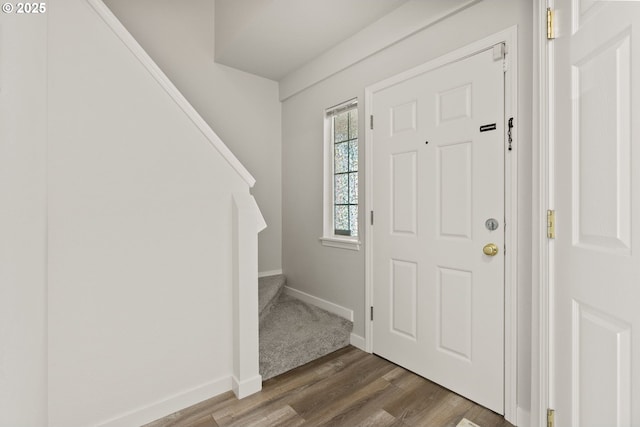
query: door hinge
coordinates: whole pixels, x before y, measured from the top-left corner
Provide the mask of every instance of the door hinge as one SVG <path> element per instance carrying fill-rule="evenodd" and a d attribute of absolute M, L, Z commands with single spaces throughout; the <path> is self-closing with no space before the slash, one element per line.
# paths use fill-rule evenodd
<path fill-rule="evenodd" d="M 553 409 L 548 408 L 547 411 L 547 427 L 554 427 L 555 419 L 554 414 L 555 416 L 555 410 Z"/>
<path fill-rule="evenodd" d="M 370 128 L 372 131 L 374 127 L 373 126 L 373 115 L 370 115 Z"/>
<path fill-rule="evenodd" d="M 373 321 L 373 306 L 371 306 L 370 309 L 370 320 Z"/>
<path fill-rule="evenodd" d="M 370 211 L 370 221 L 371 225 L 374 225 L 374 211 Z"/>
<path fill-rule="evenodd" d="M 555 38 L 554 29 L 554 12 L 549 6 L 547 9 L 547 18 L 546 16 L 547 24 L 547 40 L 551 40 Z"/>
<path fill-rule="evenodd" d="M 555 225 L 556 221 L 555 216 L 555 210 L 547 210 L 547 237 L 550 239 L 555 239 Z"/>

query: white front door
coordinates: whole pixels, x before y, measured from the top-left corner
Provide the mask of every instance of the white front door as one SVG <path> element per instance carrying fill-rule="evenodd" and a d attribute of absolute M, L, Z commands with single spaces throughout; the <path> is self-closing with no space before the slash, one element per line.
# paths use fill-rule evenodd
<path fill-rule="evenodd" d="M 504 321 L 504 83 L 503 60 L 496 47 L 430 71 L 373 93 L 372 108 L 375 126 L 373 132 L 373 196 L 374 224 L 372 228 L 372 272 L 374 317 L 373 324 L 373 351 L 378 354 L 497 412 L 503 413 Z M 484 254 L 483 247 L 494 243 L 497 255 Z"/>
<path fill-rule="evenodd" d="M 577 427 L 640 426 L 640 144 L 640 3 L 636 1 L 561 0 L 555 2 L 557 39 L 550 43 L 555 51 L 551 61 L 555 88 L 552 103 L 553 164 L 552 185 L 556 214 L 556 239 L 551 242 L 553 257 L 551 275 L 552 282 L 551 371 L 556 374 L 551 378 L 550 403 L 556 411 L 556 425 Z"/>

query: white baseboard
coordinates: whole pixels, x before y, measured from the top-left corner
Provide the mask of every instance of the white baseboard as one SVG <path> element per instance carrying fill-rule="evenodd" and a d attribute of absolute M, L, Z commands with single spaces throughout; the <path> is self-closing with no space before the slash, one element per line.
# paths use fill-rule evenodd
<path fill-rule="evenodd" d="M 260 391 L 262 388 L 262 378 L 260 374 L 256 376 L 251 378 L 240 382 L 234 376 L 232 379 L 232 388 L 234 393 L 238 399 L 242 399 L 248 396 Z"/>
<path fill-rule="evenodd" d="M 282 268 L 278 270 L 274 270 L 261 272 L 258 273 L 258 278 L 266 277 L 275 275 L 279 275 L 283 274 Z"/>
<path fill-rule="evenodd" d="M 516 417 L 516 424 L 514 424 L 518 427 L 530 427 L 531 419 L 530 411 L 523 409 L 522 408 L 518 406 L 517 408 Z"/>
<path fill-rule="evenodd" d="M 366 351 L 366 345 L 365 338 L 360 336 L 353 333 L 351 333 L 350 338 L 350 344 L 363 351 Z"/>
<path fill-rule="evenodd" d="M 305 302 L 316 306 L 329 312 L 344 318 L 352 322 L 354 317 L 353 310 L 351 310 L 336 304 L 292 288 L 285 286 L 284 290 L 286 294 Z"/>
<path fill-rule="evenodd" d="M 105 421 L 96 424 L 96 427 L 126 427 L 143 425 L 164 417 L 178 411 L 186 408 L 210 398 L 231 390 L 232 388 L 232 377 L 228 376 L 205 384 L 169 397 L 152 404 L 138 408 Z"/>

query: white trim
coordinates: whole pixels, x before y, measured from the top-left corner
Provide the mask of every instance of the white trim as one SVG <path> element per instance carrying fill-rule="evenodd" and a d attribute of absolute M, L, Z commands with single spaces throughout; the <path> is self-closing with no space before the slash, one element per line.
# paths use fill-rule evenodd
<path fill-rule="evenodd" d="M 333 131 L 332 120 L 324 115 L 323 152 L 323 165 L 323 223 L 322 238 L 328 238 L 334 234 L 333 229 L 333 210 L 334 206 L 333 181 L 333 148 L 331 142 L 331 134 Z"/>
<path fill-rule="evenodd" d="M 286 286 L 284 288 L 285 294 L 298 299 L 302 301 L 320 308 L 350 321 L 353 322 L 354 316 L 353 310 L 341 306 L 331 302 L 296 289 Z"/>
<path fill-rule="evenodd" d="M 553 246 L 546 236 L 546 210 L 553 208 L 551 186 L 552 178 L 552 128 L 553 108 L 552 97 L 553 81 L 550 71 L 553 64 L 553 44 L 546 40 L 546 12 L 549 0 L 538 0 L 534 3 L 533 30 L 533 89 L 534 115 L 532 128 L 534 132 L 532 141 L 537 150 L 533 149 L 532 180 L 533 187 L 532 226 L 532 289 L 532 357 L 531 396 L 531 427 L 546 427 L 546 410 L 553 405 L 551 393 L 552 373 L 551 355 L 552 347 L 550 326 L 551 322 L 551 267 Z"/>
<path fill-rule="evenodd" d="M 103 20 L 107 25 L 124 44 L 179 107 L 209 141 L 212 145 L 229 164 L 244 180 L 251 188 L 256 183 L 254 178 L 233 154 L 225 144 L 197 112 L 193 107 L 167 77 L 103 2 L 102 0 L 87 0 L 88 3 Z"/>
<path fill-rule="evenodd" d="M 357 108 L 358 102 L 358 98 L 353 98 L 347 101 L 346 101 L 326 109 L 325 112 L 325 116 L 329 118 L 343 113 L 351 110 Z"/>
<path fill-rule="evenodd" d="M 505 290 L 504 393 L 505 399 L 504 403 L 505 419 L 513 424 L 516 420 L 517 396 L 517 273 L 517 207 L 518 121 L 517 107 L 518 103 L 517 66 L 517 26 L 513 26 L 428 62 L 365 88 L 365 117 L 370 117 L 373 109 L 373 95 L 378 91 L 452 62 L 458 61 L 490 48 L 499 43 L 504 42 L 507 48 L 507 69 L 505 73 L 505 124 L 509 117 L 513 117 L 515 125 L 513 150 L 505 156 L 505 220 L 509 225 L 505 231 L 505 242 L 511 250 L 507 251 L 505 257 Z M 373 304 L 372 273 L 373 265 L 373 231 L 370 223 L 366 221 L 365 232 L 368 237 L 365 243 L 365 305 L 367 311 Z M 365 126 L 366 182 L 373 183 L 373 131 Z M 365 351 L 373 352 L 373 336 L 372 321 L 367 317 L 365 321 Z M 373 208 L 373 187 L 367 184 L 364 212 L 370 212 Z"/>
<path fill-rule="evenodd" d="M 114 427 L 137 426 L 144 425 L 151 422 L 198 403 L 226 392 L 232 390 L 232 377 L 228 376 L 207 383 L 171 396 L 153 403 L 125 413 L 104 421 L 97 423 L 95 427 Z"/>
<path fill-rule="evenodd" d="M 361 114 L 358 103 L 358 98 L 356 97 L 326 109 L 324 113 L 323 182 L 323 235 L 319 239 L 323 246 L 360 251 L 360 242 L 357 236 L 341 236 L 335 234 L 334 212 L 335 202 L 334 179 L 335 179 L 334 166 L 333 117 L 351 110 L 357 110 L 359 121 Z M 359 210 L 358 221 L 362 216 L 360 211 L 362 204 L 358 203 Z M 360 178 L 360 167 L 357 173 Z"/>
<path fill-rule="evenodd" d="M 505 244 L 507 251 L 505 258 L 504 273 L 505 286 L 504 291 L 505 304 L 504 323 L 504 362 L 504 415 L 506 420 L 515 424 L 517 419 L 517 394 L 518 316 L 518 240 L 518 162 L 520 142 L 520 118 L 518 114 L 518 58 L 517 43 L 518 37 L 517 26 L 513 26 L 505 37 L 505 42 L 507 47 L 505 80 L 505 126 L 509 120 L 513 116 L 512 142 L 512 151 L 505 151 L 504 167 L 505 199 L 505 220 L 508 224 L 505 230 Z M 505 127 L 505 141 L 507 141 L 508 126 Z"/>
<path fill-rule="evenodd" d="M 352 239 L 333 237 L 321 237 L 319 239 L 324 246 L 339 248 L 352 250 L 359 251 L 360 249 L 361 241 Z"/>
<path fill-rule="evenodd" d="M 366 345 L 365 338 L 354 333 L 351 333 L 350 338 L 350 344 L 357 348 L 361 350 L 366 351 Z"/>
<path fill-rule="evenodd" d="M 531 416 L 529 411 L 524 409 L 519 406 L 517 408 L 516 426 L 519 427 L 530 427 L 531 425 L 531 419 L 530 421 Z"/>
<path fill-rule="evenodd" d="M 279 270 L 273 270 L 261 272 L 258 273 L 258 278 L 268 277 L 270 276 L 281 275 L 283 274 L 283 270 L 281 269 L 277 269 Z"/>
<path fill-rule="evenodd" d="M 365 313 L 369 313 L 373 304 L 372 278 L 373 260 L 373 244 L 374 246 L 373 231 L 371 221 L 365 221 Z M 364 212 L 370 215 L 373 209 L 373 185 L 369 185 L 373 180 L 373 131 L 369 126 L 365 126 L 365 174 L 365 187 L 366 191 Z M 369 316 L 365 315 L 365 351 L 373 353 L 373 324 Z M 373 111 L 373 87 L 365 87 L 365 118 L 371 116 Z"/>
<path fill-rule="evenodd" d="M 259 376 L 259 346 L 258 279 L 257 275 L 258 265 L 258 239 L 255 225 L 258 212 L 254 197 L 247 193 L 234 193 L 232 199 L 232 225 L 231 229 L 232 239 L 232 306 L 233 381 L 233 389 L 239 399 L 253 392 L 260 391 L 261 381 L 257 381 L 260 386 L 256 389 L 256 380 Z"/>
<path fill-rule="evenodd" d="M 232 389 L 234 393 L 238 399 L 242 399 L 248 396 L 258 392 L 262 389 L 262 375 L 256 375 L 254 377 L 240 381 L 234 376 L 232 378 Z"/>

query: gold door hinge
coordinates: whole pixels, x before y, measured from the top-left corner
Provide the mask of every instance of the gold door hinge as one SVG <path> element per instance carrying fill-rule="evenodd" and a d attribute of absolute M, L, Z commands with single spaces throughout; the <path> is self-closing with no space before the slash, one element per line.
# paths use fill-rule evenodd
<path fill-rule="evenodd" d="M 547 213 L 547 237 L 550 239 L 555 239 L 555 210 L 548 210 Z"/>
<path fill-rule="evenodd" d="M 554 427 L 554 423 L 555 421 L 554 417 L 555 413 L 555 410 L 551 409 L 547 409 L 547 427 Z"/>
<path fill-rule="evenodd" d="M 548 8 L 547 9 L 547 39 L 550 40 L 555 38 L 554 29 L 554 12 L 550 7 Z"/>

